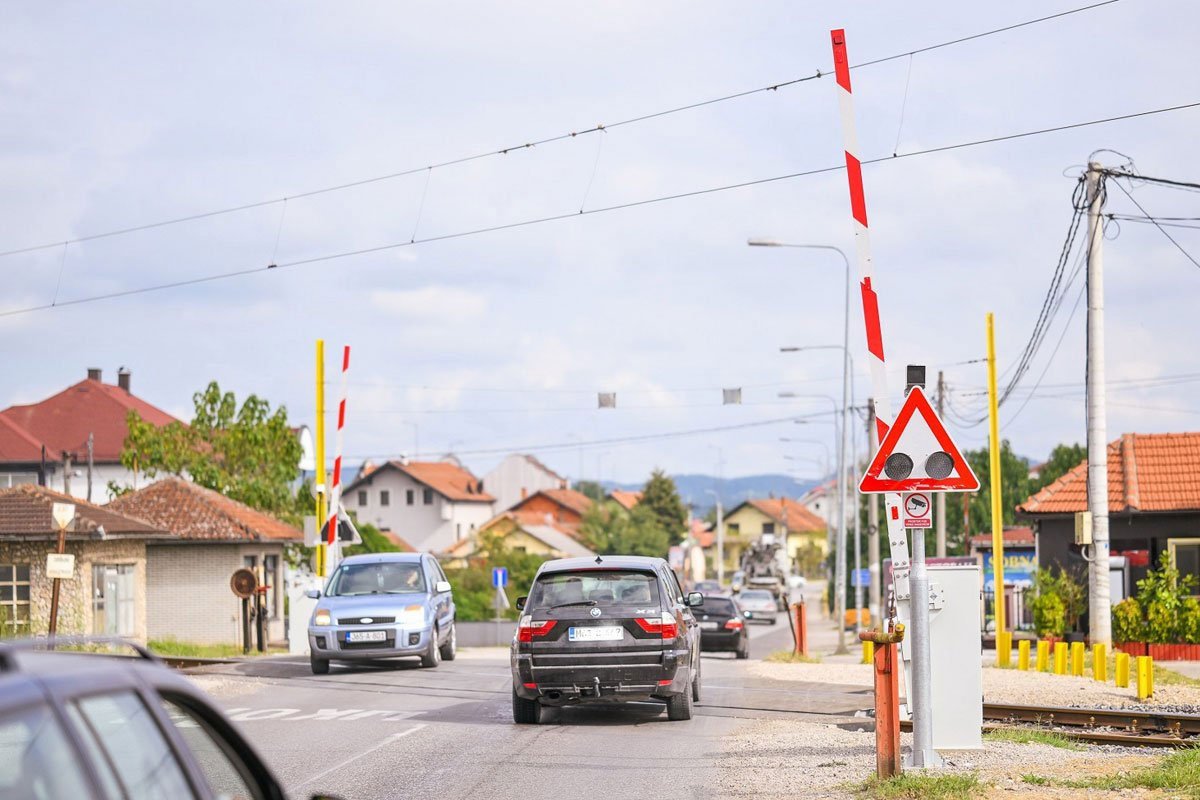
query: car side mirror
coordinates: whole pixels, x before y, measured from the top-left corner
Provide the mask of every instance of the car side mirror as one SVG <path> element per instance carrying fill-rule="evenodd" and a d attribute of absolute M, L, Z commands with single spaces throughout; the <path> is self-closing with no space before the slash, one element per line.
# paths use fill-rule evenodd
<path fill-rule="evenodd" d="M 704 601 L 704 595 L 699 592 L 690 592 L 685 599 L 685 605 L 689 607 L 699 607 L 703 605 Z"/>
<path fill-rule="evenodd" d="M 517 610 L 524 610 L 528 599 L 527 595 L 517 597 L 515 602 L 515 606 Z"/>
<path fill-rule="evenodd" d="M 307 598 L 314 599 L 319 599 L 321 595 L 320 590 L 310 590 L 305 593 Z"/>
<path fill-rule="evenodd" d="M 451 591 L 451 585 L 448 581 L 442 580 L 436 583 L 435 587 L 436 593 L 446 593 Z"/>

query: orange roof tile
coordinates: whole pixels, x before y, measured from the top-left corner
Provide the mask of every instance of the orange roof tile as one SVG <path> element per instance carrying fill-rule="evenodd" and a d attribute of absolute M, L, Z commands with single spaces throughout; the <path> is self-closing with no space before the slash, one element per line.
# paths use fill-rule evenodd
<path fill-rule="evenodd" d="M 1035 542 L 1033 528 L 1026 526 L 1009 526 L 1002 530 L 1003 544 L 1005 548 L 1012 547 L 1033 546 Z M 973 535 L 969 539 L 969 544 L 976 546 L 990 546 L 992 541 L 991 533 Z"/>
<path fill-rule="evenodd" d="M 810 532 L 823 531 L 827 528 L 825 521 L 806 507 L 797 501 L 786 498 L 766 498 L 745 501 L 781 525 L 785 525 L 789 532 Z"/>
<path fill-rule="evenodd" d="M 627 510 L 630 510 L 639 503 L 642 497 L 642 492 L 638 491 L 616 490 L 612 490 L 609 494 L 610 499 L 616 502 Z"/>
<path fill-rule="evenodd" d="M 75 505 L 75 518 L 67 534 L 68 539 L 100 539 L 106 536 L 133 536 L 166 537 L 169 532 L 164 528 L 127 514 L 121 513 L 112 506 L 98 506 L 41 486 L 26 484 L 0 491 L 0 539 L 51 539 L 57 537 L 57 529 L 53 523 L 52 510 L 54 503 L 69 503 Z"/>
<path fill-rule="evenodd" d="M 581 515 L 585 514 L 593 505 L 593 501 L 584 494 L 573 489 L 564 488 L 556 489 L 543 489 L 523 499 L 509 510 L 516 511 L 521 511 L 523 506 L 539 495 L 546 497 L 567 509 Z"/>
<path fill-rule="evenodd" d="M 467 470 L 456 464 L 444 461 L 434 462 L 407 462 L 396 460 L 392 460 L 360 475 L 343 490 L 348 493 L 358 486 L 361 482 L 385 469 L 394 469 L 431 488 L 448 499 L 455 501 L 492 503 L 496 498 L 483 491 L 480 480 Z"/>
<path fill-rule="evenodd" d="M 1200 432 L 1157 434 L 1126 434 L 1107 446 L 1109 512 L 1200 511 Z M 1018 506 L 1018 511 L 1030 514 L 1072 513 L 1087 510 L 1087 460 L 1077 466 Z"/>
<path fill-rule="evenodd" d="M 107 506 L 120 512 L 144 519 L 184 540 L 251 541 L 302 541 L 302 532 L 271 516 L 218 493 L 177 477 L 169 477 L 117 498 Z"/>

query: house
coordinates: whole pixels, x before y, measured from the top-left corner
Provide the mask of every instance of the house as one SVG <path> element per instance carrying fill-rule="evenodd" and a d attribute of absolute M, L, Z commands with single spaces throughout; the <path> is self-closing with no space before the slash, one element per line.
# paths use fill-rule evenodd
<path fill-rule="evenodd" d="M 354 511 L 359 522 L 368 522 L 384 530 L 392 531 L 419 551 L 442 552 L 469 535 L 493 517 L 495 498 L 483 490 L 480 480 L 460 465 L 448 462 L 420 462 L 391 460 L 370 469 L 364 469 L 343 491 L 342 504 L 349 511 Z"/>
<path fill-rule="evenodd" d="M 535 524 L 540 523 L 553 524 L 576 533 L 582 523 L 583 517 L 594 504 L 591 498 L 577 491 L 567 488 L 553 488 L 539 491 L 520 501 L 509 510 L 524 521 Z"/>
<path fill-rule="evenodd" d="M 546 559 L 596 556 L 595 552 L 591 550 L 577 538 L 577 531 L 552 520 L 539 521 L 535 515 L 523 515 L 511 510 L 498 515 L 483 525 L 471 536 L 457 542 L 439 556 L 448 569 L 466 568 L 477 551 L 481 537 L 492 534 L 502 537 L 506 546 L 515 551 L 536 555 Z"/>
<path fill-rule="evenodd" d="M 230 590 L 229 581 L 235 570 L 242 568 L 261 569 L 266 587 L 267 639 L 278 642 L 286 638 L 284 617 L 285 545 L 303 542 L 303 533 L 266 513 L 180 478 L 170 477 L 113 500 L 106 508 L 145 521 L 168 535 L 145 543 L 146 632 L 150 639 L 174 638 L 191 643 L 241 643 L 240 600 Z"/>
<path fill-rule="evenodd" d="M 764 535 L 773 535 L 785 542 L 789 558 L 794 561 L 802 550 L 816 547 L 822 558 L 827 553 L 826 522 L 799 502 L 788 498 L 747 499 L 724 515 L 726 569 L 737 569 L 743 550 Z"/>
<path fill-rule="evenodd" d="M 632 510 L 640 501 L 642 497 L 642 492 L 614 489 L 609 493 L 608 498 L 619 505 L 627 511 Z"/>
<path fill-rule="evenodd" d="M 513 454 L 508 456 L 498 465 L 483 476 L 482 482 L 488 493 L 495 497 L 495 509 L 499 511 L 508 510 L 531 495 L 543 490 L 559 489 L 568 487 L 567 480 L 550 469 L 533 456 L 524 454 Z"/>
<path fill-rule="evenodd" d="M 1024 588 L 1032 585 L 1037 566 L 1036 542 L 1033 529 L 1028 526 L 1005 526 L 1002 532 L 1004 582 L 1006 586 L 1020 586 Z M 981 566 L 982 577 L 985 591 L 991 591 L 994 583 L 994 574 L 992 566 L 992 533 L 982 533 L 968 537 L 968 555 L 976 556 Z"/>
<path fill-rule="evenodd" d="M 143 420 L 161 426 L 177 421 L 174 417 L 133 395 L 131 391 L 131 372 L 124 368 L 119 369 L 117 385 L 103 383 L 101 369 L 87 369 L 87 378 L 40 402 L 9 407 L 0 412 L 0 488 L 24 484 L 40 484 L 89 502 L 104 503 L 109 499 L 108 482 L 137 486 L 138 475 L 121 464 L 120 457 L 128 433 L 127 418 L 130 411 L 136 411 Z"/>
<path fill-rule="evenodd" d="M 1169 553 L 1182 573 L 1200 577 L 1200 432 L 1153 434 L 1124 434 L 1107 447 L 1110 551 L 1113 556 L 1124 559 L 1113 564 L 1124 572 L 1113 579 L 1113 602 L 1136 590 L 1136 584 L 1164 553 Z M 1079 546 L 1074 544 L 1074 514 L 1087 510 L 1087 460 L 1019 505 L 1018 514 L 1033 524 L 1039 567 L 1056 565 L 1082 573 L 1087 567 Z"/>
<path fill-rule="evenodd" d="M 41 486 L 26 484 L 0 490 L 0 622 L 7 633 L 45 633 L 48 629 L 53 580 L 46 577 L 47 554 L 55 550 L 58 534 L 51 515 L 54 503 L 74 503 L 75 517 L 65 534 L 66 552 L 75 556 L 73 578 L 61 580 L 57 630 L 60 634 L 125 636 L 143 642 L 148 638 L 147 609 L 147 543 L 169 535 L 162 528 L 118 512 L 110 507 L 91 504 Z"/>

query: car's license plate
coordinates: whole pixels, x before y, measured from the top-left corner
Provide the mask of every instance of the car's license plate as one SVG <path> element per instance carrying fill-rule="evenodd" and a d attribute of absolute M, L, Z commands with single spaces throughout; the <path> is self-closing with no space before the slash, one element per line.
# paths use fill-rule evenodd
<path fill-rule="evenodd" d="M 624 629 L 619 626 L 592 626 L 590 627 L 571 627 L 568 632 L 569 640 L 573 642 L 582 641 L 612 641 L 621 640 L 624 635 Z"/>
<path fill-rule="evenodd" d="M 384 642 L 387 638 L 387 631 L 355 631 L 353 632 L 348 632 L 346 636 L 346 641 L 351 643 L 372 642 Z"/>
<path fill-rule="evenodd" d="M 719 623 L 715 622 L 701 622 L 700 626 L 702 630 L 714 630 L 714 631 L 719 629 Z"/>

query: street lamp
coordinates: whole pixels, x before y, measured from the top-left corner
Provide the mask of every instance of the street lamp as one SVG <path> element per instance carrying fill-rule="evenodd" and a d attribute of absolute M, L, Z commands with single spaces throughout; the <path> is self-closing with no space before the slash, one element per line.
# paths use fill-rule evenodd
<path fill-rule="evenodd" d="M 845 519 L 846 499 L 845 473 L 848 430 L 850 366 L 849 352 L 850 264 L 845 252 L 835 246 L 819 244 L 785 243 L 777 240 L 761 238 L 750 238 L 747 243 L 751 246 L 820 250 L 836 252 L 842 258 L 845 268 L 843 390 L 841 438 L 838 458 L 839 488 L 839 509 L 841 520 L 838 526 L 838 533 L 835 562 L 835 579 L 837 583 L 835 589 L 838 642 L 836 653 L 840 654 L 847 653 L 844 619 L 845 612 L 846 542 Z"/>
<path fill-rule="evenodd" d="M 717 563 L 717 579 L 719 584 L 724 585 L 724 529 L 723 508 L 720 495 L 716 490 L 708 489 L 706 493 L 712 495 L 715 499 L 716 503 L 717 523 L 717 537 L 716 541 L 717 551 L 716 559 Z"/>

